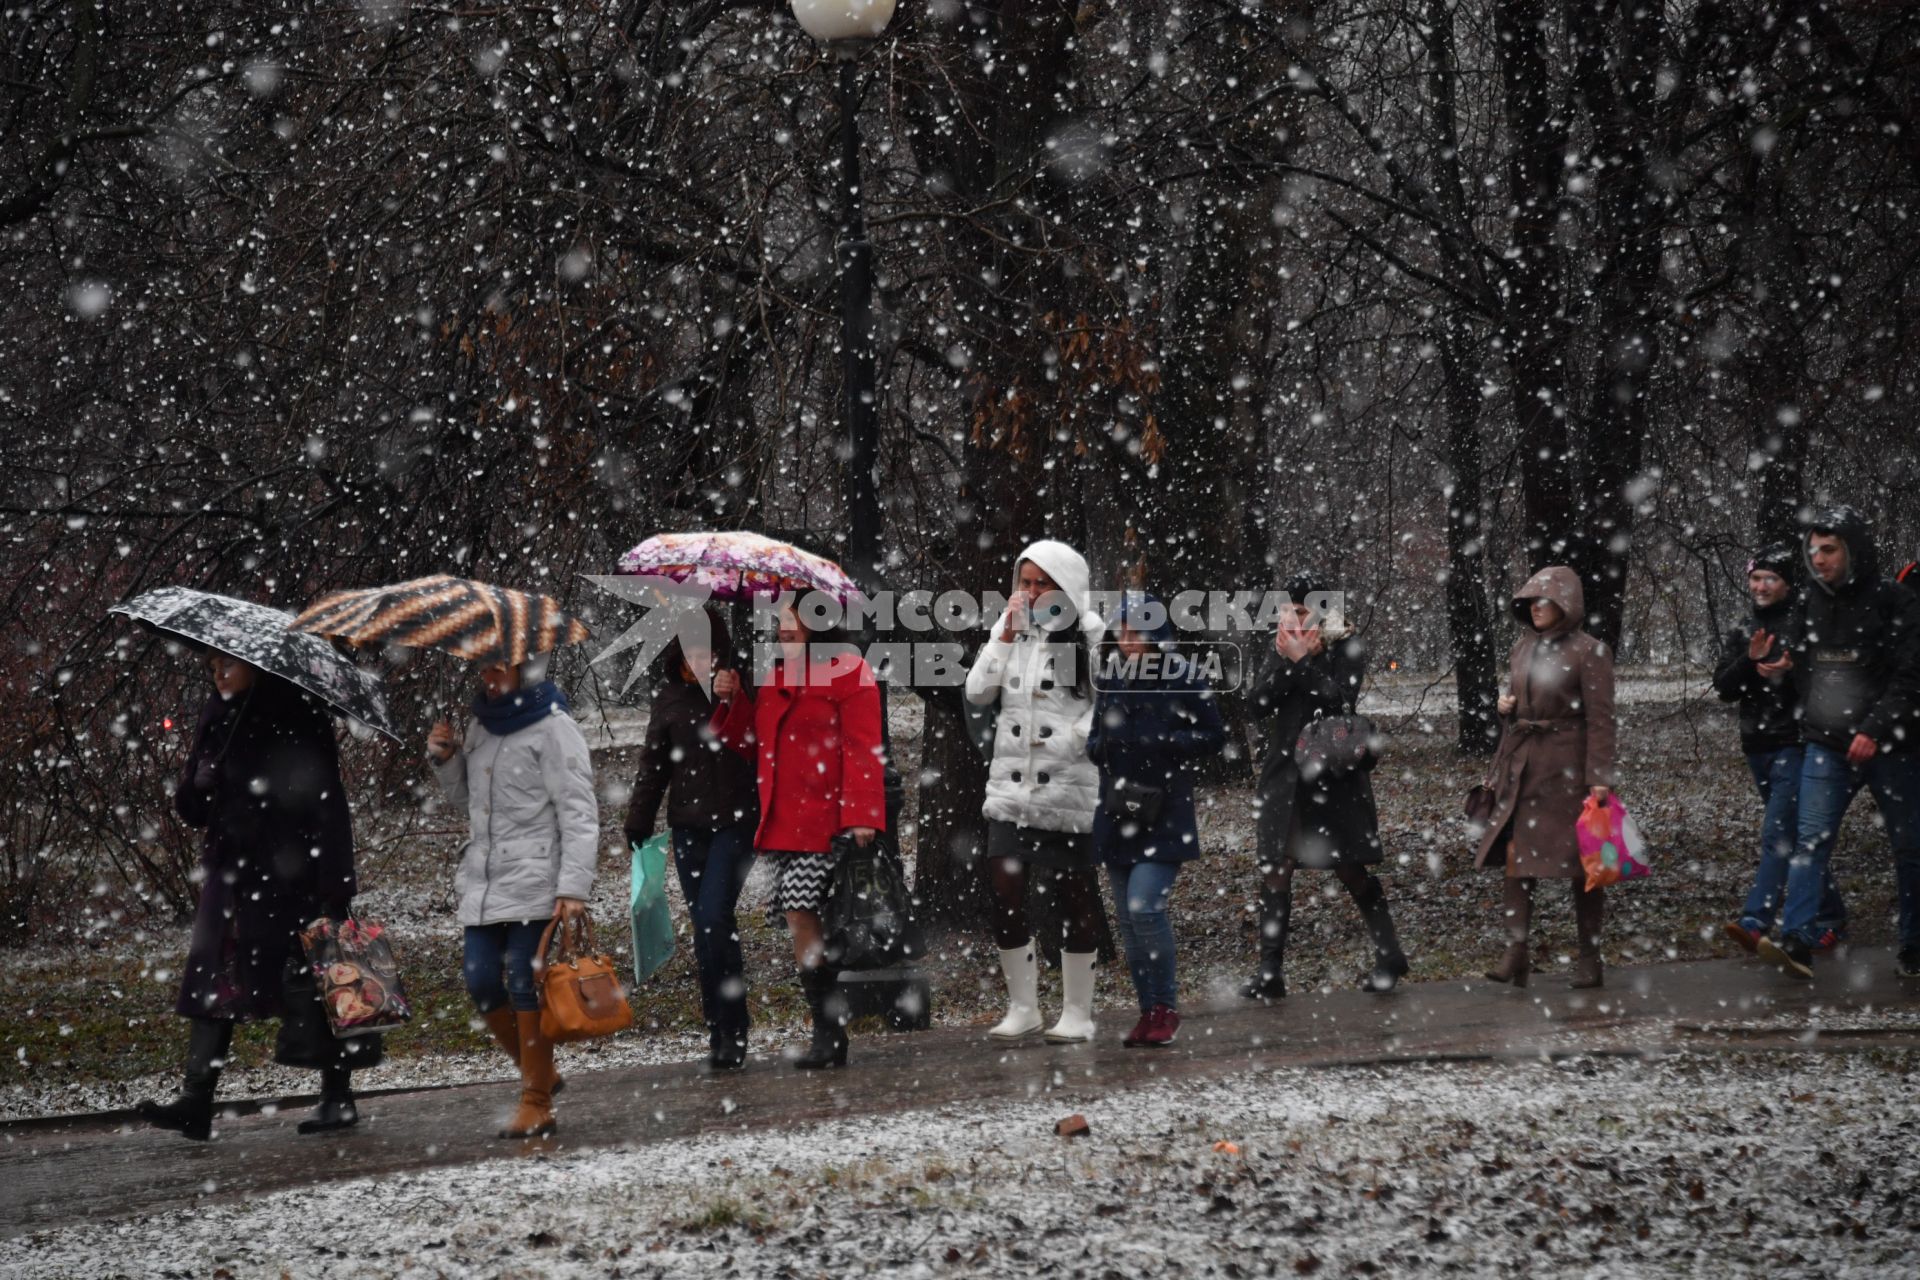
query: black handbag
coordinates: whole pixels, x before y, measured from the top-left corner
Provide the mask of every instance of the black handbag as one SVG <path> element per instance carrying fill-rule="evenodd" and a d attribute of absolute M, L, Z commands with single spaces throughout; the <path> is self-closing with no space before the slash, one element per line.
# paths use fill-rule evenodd
<path fill-rule="evenodd" d="M 1368 772 L 1375 768 L 1385 748 L 1385 736 L 1368 717 L 1355 713 L 1316 717 L 1303 726 L 1294 745 L 1294 762 L 1303 780 L 1311 784 L 1326 784 L 1356 773 Z"/>
<path fill-rule="evenodd" d="M 315 976 L 296 943 L 286 962 L 282 977 L 282 1014 L 275 1039 L 274 1061 L 285 1066 L 316 1069 L 343 1068 L 358 1070 L 377 1065 L 384 1057 L 383 1037 L 379 1034 L 366 1034 L 347 1039 L 336 1038 L 326 1012 Z"/>
<path fill-rule="evenodd" d="M 916 960 L 926 948 L 903 866 L 885 833 L 878 833 L 865 848 L 846 835 L 834 837 L 831 848 L 838 856 L 830 880 L 822 912 L 827 954 L 834 967 L 853 970 L 893 968 Z"/>
<path fill-rule="evenodd" d="M 1109 817 L 1119 822 L 1136 824 L 1142 828 L 1152 827 L 1158 821 L 1165 800 L 1165 789 L 1118 778 L 1108 789 L 1103 803 Z"/>

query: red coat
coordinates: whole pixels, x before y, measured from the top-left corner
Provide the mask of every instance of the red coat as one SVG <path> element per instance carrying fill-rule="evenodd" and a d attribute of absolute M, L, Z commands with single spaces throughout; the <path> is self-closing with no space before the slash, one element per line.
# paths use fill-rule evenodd
<path fill-rule="evenodd" d="M 813 682 L 791 681 L 785 663 L 777 664 L 774 682 L 752 691 L 744 683 L 737 695 L 714 712 L 713 729 L 730 749 L 756 760 L 760 817 L 755 839 L 755 849 L 826 853 L 833 837 L 849 827 L 886 828 L 880 700 L 871 670 L 863 661 L 827 680 L 825 664 L 815 664 Z"/>

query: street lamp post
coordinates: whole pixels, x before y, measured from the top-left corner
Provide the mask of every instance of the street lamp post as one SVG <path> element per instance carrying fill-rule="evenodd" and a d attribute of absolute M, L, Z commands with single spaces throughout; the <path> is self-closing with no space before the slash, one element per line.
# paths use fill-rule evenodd
<path fill-rule="evenodd" d="M 840 116 L 840 239 L 835 251 L 840 275 L 843 380 L 848 448 L 844 481 L 850 528 L 848 566 L 856 580 L 868 585 L 877 573 L 882 515 L 874 475 L 877 458 L 876 358 L 872 318 L 872 252 L 864 224 L 859 130 L 857 120 L 859 96 L 858 59 L 862 50 L 883 33 L 894 13 L 895 0 L 791 0 L 795 17 L 804 29 L 828 48 L 838 65 L 838 105 Z"/>

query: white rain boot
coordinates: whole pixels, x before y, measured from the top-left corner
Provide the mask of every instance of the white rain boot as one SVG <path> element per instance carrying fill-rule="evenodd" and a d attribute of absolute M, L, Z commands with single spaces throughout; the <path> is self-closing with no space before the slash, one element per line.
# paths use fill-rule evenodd
<path fill-rule="evenodd" d="M 1064 952 L 1061 957 L 1063 1008 L 1059 1021 L 1044 1034 L 1048 1043 L 1076 1043 L 1090 1041 L 1096 1032 L 1092 1016 L 1094 992 L 1094 970 L 1097 954 Z"/>
<path fill-rule="evenodd" d="M 999 951 L 999 958 L 1009 994 L 1009 1009 L 1004 1019 L 989 1031 L 990 1038 L 1000 1040 L 1016 1040 L 1041 1029 L 1043 1022 L 1038 1006 L 1038 970 L 1035 949 L 1031 941 L 1020 947 Z"/>

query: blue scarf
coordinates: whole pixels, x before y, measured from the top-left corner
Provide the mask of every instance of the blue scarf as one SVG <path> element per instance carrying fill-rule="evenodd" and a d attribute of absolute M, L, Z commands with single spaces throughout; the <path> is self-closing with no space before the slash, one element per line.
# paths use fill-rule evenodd
<path fill-rule="evenodd" d="M 496 700 L 487 699 L 483 694 L 476 695 L 471 708 L 476 718 L 492 735 L 504 737 L 537 723 L 550 715 L 566 712 L 570 706 L 565 696 L 553 681 L 544 681 L 530 688 L 522 689 Z"/>

